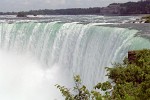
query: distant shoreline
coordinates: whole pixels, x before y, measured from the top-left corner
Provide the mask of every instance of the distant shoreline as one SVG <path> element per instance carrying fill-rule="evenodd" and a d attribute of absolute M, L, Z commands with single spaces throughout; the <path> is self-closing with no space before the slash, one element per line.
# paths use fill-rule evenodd
<path fill-rule="evenodd" d="M 14 12 L 0 12 L 0 15 L 17 15 L 19 13 L 24 13 L 24 15 L 35 15 L 33 16 L 42 15 L 94 15 L 111 16 L 136 16 L 150 14 L 150 0 L 146 0 L 142 1 L 134 2 L 118 3 L 113 3 L 109 5 L 106 7 L 101 7 L 85 8 L 74 8 L 62 9 L 58 9 L 52 10 L 54 9 L 33 10 L 28 11 Z"/>

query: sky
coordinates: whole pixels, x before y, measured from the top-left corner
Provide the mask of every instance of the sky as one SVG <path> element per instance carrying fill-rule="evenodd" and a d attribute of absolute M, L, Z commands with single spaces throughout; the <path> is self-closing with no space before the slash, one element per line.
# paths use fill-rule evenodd
<path fill-rule="evenodd" d="M 30 10 L 47 9 L 54 9 L 75 8 L 79 8 L 96 7 L 104 7 L 111 3 L 117 3 L 128 2 L 129 0 L 4 0 L 0 0 L 0 12 L 15 11 L 26 11 Z M 138 0 L 131 0 L 129 1 L 140 1 Z"/>

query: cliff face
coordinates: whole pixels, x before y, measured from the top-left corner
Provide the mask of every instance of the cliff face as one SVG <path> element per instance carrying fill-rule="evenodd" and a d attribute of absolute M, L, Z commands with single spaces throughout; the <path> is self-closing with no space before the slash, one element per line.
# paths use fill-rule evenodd
<path fill-rule="evenodd" d="M 141 1 L 143 2 L 140 1 L 138 2 L 130 2 L 124 3 L 119 6 L 124 7 L 125 7 L 125 9 L 121 9 L 121 14 L 126 14 L 124 15 L 128 14 L 126 15 L 135 14 L 150 14 L 150 1 Z"/>
<path fill-rule="evenodd" d="M 133 2 L 121 3 L 114 3 L 109 5 L 109 6 L 101 8 L 101 14 L 107 15 L 108 14 L 124 15 L 139 14 L 150 14 L 150 0 L 146 0 L 146 1 Z"/>
<path fill-rule="evenodd" d="M 120 14 L 120 7 L 121 9 L 120 4 L 112 4 L 107 7 L 105 7 L 101 8 L 101 14 Z"/>
<path fill-rule="evenodd" d="M 145 20 L 145 23 L 150 23 L 150 15 L 148 16 L 142 17 L 142 20 Z"/>
<path fill-rule="evenodd" d="M 128 59 L 129 63 L 134 63 L 134 62 L 136 59 L 136 51 L 129 51 L 128 54 Z"/>

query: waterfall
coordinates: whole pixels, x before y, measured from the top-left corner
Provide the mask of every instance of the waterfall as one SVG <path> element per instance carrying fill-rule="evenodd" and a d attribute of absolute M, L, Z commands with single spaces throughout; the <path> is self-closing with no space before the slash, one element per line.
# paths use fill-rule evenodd
<path fill-rule="evenodd" d="M 129 50 L 146 48 L 150 48 L 150 41 L 141 37 L 135 36 L 135 34 L 139 31 L 135 30 L 130 30 L 126 28 L 109 27 L 92 24 L 80 24 L 75 22 L 69 23 L 54 22 L 44 23 L 38 23 L 32 22 L 24 23 L 19 22 L 10 24 L 6 23 L 0 23 L 0 46 L 2 51 L 15 53 L 17 55 L 29 55 L 35 58 L 41 65 L 46 72 L 53 73 L 54 77 L 49 79 L 59 78 L 58 80 L 62 80 L 68 83 L 68 79 L 74 75 L 79 74 L 81 77 L 84 84 L 88 86 L 88 88 L 92 88 L 96 83 L 100 81 L 102 82 L 107 80 L 105 67 L 111 66 L 111 64 L 115 62 L 119 62 L 123 60 Z M 55 70 L 60 70 L 56 73 Z M 38 100 L 43 100 L 42 98 Z M 66 78 L 63 76 L 67 76 Z"/>

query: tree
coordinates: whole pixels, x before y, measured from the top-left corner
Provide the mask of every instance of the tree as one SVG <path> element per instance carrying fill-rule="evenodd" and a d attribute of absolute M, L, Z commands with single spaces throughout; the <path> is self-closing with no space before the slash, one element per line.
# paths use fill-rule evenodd
<path fill-rule="evenodd" d="M 116 67 L 112 68 L 108 68 L 108 74 L 107 74 L 110 79 L 112 79 L 115 84 L 116 84 L 113 89 L 112 94 L 112 99 L 119 98 L 123 100 L 127 100 L 125 98 L 128 96 L 132 97 L 132 100 L 149 100 L 150 98 L 150 50 L 139 50 L 141 51 L 136 51 L 136 54 L 134 62 L 130 63 L 128 61 L 123 64 L 117 64 L 113 65 Z"/>
<path fill-rule="evenodd" d="M 60 90 L 62 94 L 65 98 L 65 100 L 91 100 L 89 99 L 96 100 L 100 100 L 108 98 L 110 98 L 110 91 L 112 88 L 112 87 L 111 83 L 107 81 L 107 82 L 102 83 L 98 83 L 94 88 L 92 91 L 89 91 L 86 87 L 86 86 L 81 84 L 81 80 L 79 75 L 75 76 L 74 75 L 75 87 L 73 87 L 73 91 L 72 91 L 69 89 L 63 86 L 61 86 L 57 84 L 56 87 Z M 100 92 L 96 91 L 98 90 L 96 89 L 101 90 L 105 92 L 105 95 L 100 94 Z"/>
<path fill-rule="evenodd" d="M 27 17 L 26 13 L 24 12 L 18 12 L 17 17 Z"/>
<path fill-rule="evenodd" d="M 59 89 L 66 100 L 103 100 L 149 100 L 150 98 L 150 50 L 148 50 L 144 49 L 146 50 L 135 51 L 135 53 L 136 53 L 134 62 L 130 62 L 127 58 L 125 59 L 123 64 L 114 64 L 114 67 L 112 68 L 106 68 L 108 72 L 107 76 L 112 80 L 111 84 L 110 82 L 99 83 L 94 87 L 92 91 L 89 91 L 85 86 L 81 84 L 81 80 L 79 75 L 75 76 L 74 77 L 75 83 L 75 87 L 73 88 L 73 92 L 69 89 L 63 86 L 57 85 L 56 85 L 58 89 Z M 104 91 L 104 95 L 102 95 L 99 91 L 99 90 Z"/>

